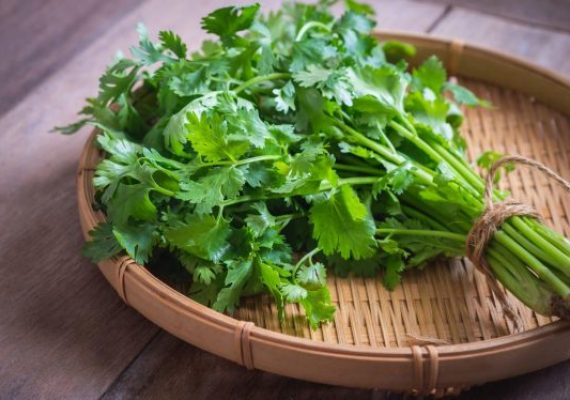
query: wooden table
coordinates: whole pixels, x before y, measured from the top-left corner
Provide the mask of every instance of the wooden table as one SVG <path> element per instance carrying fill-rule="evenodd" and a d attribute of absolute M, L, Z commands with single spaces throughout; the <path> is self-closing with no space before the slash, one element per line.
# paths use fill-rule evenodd
<path fill-rule="evenodd" d="M 70 137 L 47 133 L 55 125 L 72 121 L 84 98 L 96 92 L 97 78 L 118 48 L 125 51 L 136 40 L 135 23 L 143 20 L 151 30 L 172 29 L 180 33 L 193 47 L 204 38 L 199 28 L 200 16 L 228 1 L 152 0 L 124 0 L 104 2 L 96 0 L 1 0 L 0 5 L 0 255 L 0 399 L 182 398 L 315 399 L 351 398 L 398 399 L 402 397 L 378 391 L 354 390 L 302 382 L 258 371 L 252 372 L 186 344 L 166 333 L 123 304 L 95 267 L 79 255 L 82 242 L 77 214 L 74 181 L 79 153 L 87 132 Z M 564 0 L 534 1 L 498 1 L 436 0 L 432 1 L 386 0 L 375 2 L 382 28 L 428 32 L 436 35 L 461 38 L 522 56 L 570 76 L 570 2 Z M 462 395 L 459 399 L 565 399 L 570 397 L 569 362 L 533 374 L 476 388 Z M 264 2 L 264 8 L 276 7 L 278 0 Z"/>

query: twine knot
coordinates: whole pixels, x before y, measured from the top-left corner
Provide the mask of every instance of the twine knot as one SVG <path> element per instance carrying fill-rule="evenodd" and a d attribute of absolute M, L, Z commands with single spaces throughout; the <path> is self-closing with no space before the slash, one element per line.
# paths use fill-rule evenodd
<path fill-rule="evenodd" d="M 466 256 L 485 277 L 491 290 L 500 302 L 506 316 L 514 322 L 516 332 L 521 329 L 521 322 L 509 300 L 506 294 L 499 286 L 497 281 L 493 275 L 485 255 L 488 245 L 500 226 L 509 218 L 515 216 L 529 216 L 534 218 L 541 219 L 537 211 L 529 205 L 511 200 L 493 203 L 493 185 L 496 174 L 500 167 L 509 163 L 517 163 L 533 167 L 555 180 L 570 193 L 570 183 L 548 167 L 537 161 L 521 156 L 506 156 L 495 162 L 491 167 L 486 177 L 484 198 L 485 202 L 485 209 L 473 225 L 467 236 L 466 245 Z"/>

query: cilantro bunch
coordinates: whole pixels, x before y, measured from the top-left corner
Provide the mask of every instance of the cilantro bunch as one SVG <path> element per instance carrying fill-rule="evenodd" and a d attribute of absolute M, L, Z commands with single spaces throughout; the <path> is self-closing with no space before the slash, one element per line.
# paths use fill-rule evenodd
<path fill-rule="evenodd" d="M 81 121 L 58 130 L 69 134 L 88 124 L 99 128 L 97 143 L 105 154 L 95 173 L 96 202 L 107 214 L 107 221 L 91 232 L 92 240 L 86 244 L 85 254 L 96 262 L 125 252 L 138 262 L 155 266 L 168 265 L 178 281 L 189 283 L 188 295 L 222 312 L 233 312 L 243 296 L 270 293 L 282 317 L 285 303 L 300 303 L 312 327 L 333 319 L 334 309 L 326 283 L 327 267 L 338 275 L 373 276 L 381 272 L 387 289 L 397 285 L 405 268 L 421 267 L 435 257 L 463 256 L 467 232 L 484 208 L 484 182 L 464 158 L 465 143 L 459 131 L 463 118 L 459 105 L 487 106 L 468 90 L 449 81 L 441 62 L 433 56 L 410 72 L 404 59 L 415 51 L 411 45 L 395 42 L 380 43 L 370 34 L 375 24 L 371 7 L 352 0 L 345 1 L 346 11 L 337 19 L 331 12 L 332 0 L 315 4 L 287 3 L 279 11 L 262 16 L 257 5 L 217 9 L 202 20 L 202 27 L 218 39 L 204 42 L 200 51 L 190 54 L 185 43 L 174 32 L 160 31 L 158 43 L 150 40 L 144 27 L 139 25 L 140 45 L 131 49 L 132 58 L 118 57 L 100 79 L 99 96 L 88 99 Z M 551 314 L 565 308 L 570 289 L 570 242 L 534 219 L 515 217 L 508 220 L 496 234 L 486 254 L 495 275 L 516 296 L 539 313 Z M 490 151 L 481 158 L 482 167 L 488 166 L 498 155 Z M 507 193 L 496 192 L 497 200 Z"/>

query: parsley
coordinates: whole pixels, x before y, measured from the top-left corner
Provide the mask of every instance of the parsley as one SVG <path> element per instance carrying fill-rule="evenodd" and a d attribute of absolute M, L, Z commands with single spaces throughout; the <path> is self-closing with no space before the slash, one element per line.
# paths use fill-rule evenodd
<path fill-rule="evenodd" d="M 176 32 L 162 31 L 154 43 L 143 24 L 138 26 L 139 44 L 131 49 L 131 58 L 119 55 L 100 78 L 98 96 L 88 99 L 78 122 L 56 129 L 68 135 L 88 124 L 98 128 L 97 144 L 106 155 L 95 170 L 96 205 L 106 212 L 108 221 L 94 229 L 83 253 L 96 262 L 123 253 L 157 268 L 174 260 L 179 281 L 191 282 L 189 296 L 221 312 L 233 312 L 243 296 L 265 292 L 271 294 L 282 319 L 286 303 L 299 303 L 312 327 L 334 319 L 334 306 L 327 287 L 327 265 L 338 275 L 373 276 L 381 272 L 386 288 L 395 288 L 407 268 L 421 268 L 435 257 L 464 255 L 465 237 L 484 206 L 483 181 L 463 157 L 465 144 L 459 130 L 463 117 L 459 106 L 489 106 L 469 90 L 449 81 L 442 62 L 433 56 L 415 68 L 408 68 L 405 60 L 416 52 L 412 45 L 396 42 L 378 43 L 370 34 L 374 24 L 372 7 L 353 0 L 345 0 L 346 12 L 336 19 L 329 9 L 334 1 L 321 1 L 315 4 L 292 3 L 265 17 L 257 5 L 220 8 L 203 18 L 202 27 L 217 39 L 204 42 L 200 50 L 191 53 Z M 486 251 L 492 271 L 509 290 L 537 311 L 548 314 L 552 297 L 566 299 L 570 293 L 570 247 L 567 241 L 538 222 L 515 217 L 506 222 Z M 488 151 L 479 160 L 480 167 L 489 168 L 501 155 Z M 497 199 L 506 195 L 496 191 Z"/>
<path fill-rule="evenodd" d="M 341 253 L 341 257 L 359 259 L 369 257 L 374 254 L 375 240 L 374 236 L 375 224 L 369 212 L 350 186 L 344 185 L 335 193 L 327 198 L 316 200 L 310 210 L 310 220 L 314 227 L 313 235 L 325 254 Z"/>

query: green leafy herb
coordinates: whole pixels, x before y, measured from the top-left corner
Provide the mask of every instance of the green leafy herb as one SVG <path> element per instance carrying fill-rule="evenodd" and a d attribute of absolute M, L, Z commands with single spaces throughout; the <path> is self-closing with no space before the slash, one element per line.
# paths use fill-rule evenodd
<path fill-rule="evenodd" d="M 68 135 L 89 124 L 99 128 L 97 143 L 105 155 L 95 171 L 96 204 L 107 214 L 107 221 L 94 229 L 83 253 L 96 262 L 124 253 L 157 269 L 164 263 L 176 263 L 177 281 L 188 281 L 189 296 L 222 312 L 233 312 L 243 296 L 269 292 L 282 319 L 286 303 L 299 303 L 312 327 L 334 320 L 334 306 L 327 287 L 327 265 L 338 275 L 382 276 L 387 289 L 398 285 L 406 268 L 422 268 L 435 257 L 464 255 L 467 232 L 484 208 L 484 182 L 463 157 L 465 142 L 459 131 L 463 118 L 460 106 L 489 106 L 468 89 L 449 81 L 441 60 L 431 56 L 416 68 L 409 69 L 405 60 L 416 54 L 412 45 L 393 41 L 379 43 L 371 36 L 373 8 L 353 0 L 346 0 L 346 12 L 336 19 L 329 9 L 334 1 L 321 1 L 315 4 L 292 3 L 265 17 L 257 5 L 220 8 L 202 19 L 202 27 L 217 39 L 204 42 L 200 49 L 190 54 L 184 41 L 172 31 L 161 31 L 154 43 L 144 26 L 139 25 L 139 44 L 131 49 L 132 58 L 118 57 L 100 78 L 98 96 L 88 99 L 78 122 L 56 129 Z M 487 260 L 498 279 L 521 300 L 540 313 L 550 314 L 565 307 L 570 294 L 570 247 L 566 240 L 537 221 L 524 218 L 513 218 L 505 222 L 488 247 Z M 479 165 L 488 169 L 501 155 L 488 151 L 479 159 Z M 496 190 L 495 197 L 502 200 L 506 195 Z"/>

